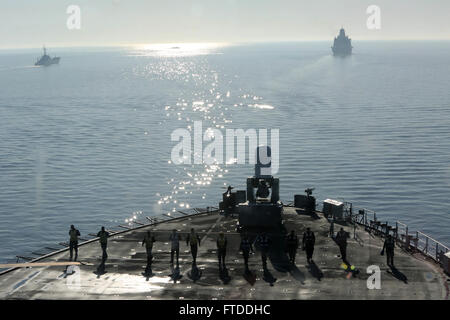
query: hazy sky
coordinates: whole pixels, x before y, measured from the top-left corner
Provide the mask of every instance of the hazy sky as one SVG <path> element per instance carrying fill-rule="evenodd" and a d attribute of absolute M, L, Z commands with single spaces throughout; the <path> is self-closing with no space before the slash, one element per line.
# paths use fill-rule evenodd
<path fill-rule="evenodd" d="M 450 39 L 450 0 L 251 0 L 62 0 L 0 0 L 0 48 L 19 47 L 39 47 L 44 43 L 50 46 L 111 45 L 141 43 L 214 42 L 290 41 L 331 40 L 338 32 L 339 27 L 343 26 L 354 40 L 397 39 Z M 381 30 L 367 30 L 366 23 L 368 16 L 366 10 L 369 5 L 378 5 L 381 10 Z M 81 9 L 81 30 L 69 30 L 65 24 L 69 16 L 66 12 L 68 5 L 78 5 Z"/>

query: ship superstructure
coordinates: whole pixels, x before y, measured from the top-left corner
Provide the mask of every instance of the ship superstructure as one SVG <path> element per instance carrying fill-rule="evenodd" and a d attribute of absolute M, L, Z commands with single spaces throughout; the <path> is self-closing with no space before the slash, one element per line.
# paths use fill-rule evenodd
<path fill-rule="evenodd" d="M 338 36 L 334 38 L 334 42 L 332 47 L 332 51 L 334 56 L 347 56 L 352 55 L 352 48 L 351 40 L 345 33 L 345 32 L 344 28 L 341 28 Z"/>
<path fill-rule="evenodd" d="M 54 64 L 58 64 L 60 60 L 60 57 L 52 57 L 48 55 L 45 46 L 43 48 L 43 52 L 44 54 L 39 58 L 35 64 L 35 66 L 49 66 Z"/>

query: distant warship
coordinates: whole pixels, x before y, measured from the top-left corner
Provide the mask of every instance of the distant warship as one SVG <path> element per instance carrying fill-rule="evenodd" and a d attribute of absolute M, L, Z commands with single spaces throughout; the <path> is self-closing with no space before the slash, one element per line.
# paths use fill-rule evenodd
<path fill-rule="evenodd" d="M 342 27 L 338 36 L 339 37 L 335 37 L 334 42 L 332 49 L 332 51 L 334 56 L 347 56 L 352 54 L 352 49 L 351 40 L 350 38 L 346 36 L 345 31 Z"/>
<path fill-rule="evenodd" d="M 53 64 L 58 64 L 60 60 L 60 57 L 53 57 L 53 58 L 48 55 L 47 54 L 45 46 L 43 48 L 44 53 L 43 56 L 41 56 L 35 64 L 35 66 L 49 66 Z"/>

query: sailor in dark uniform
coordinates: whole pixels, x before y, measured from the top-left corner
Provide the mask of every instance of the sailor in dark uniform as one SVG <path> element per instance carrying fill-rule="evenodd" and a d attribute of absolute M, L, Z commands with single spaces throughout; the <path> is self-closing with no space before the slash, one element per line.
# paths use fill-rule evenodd
<path fill-rule="evenodd" d="M 223 232 L 221 232 L 216 242 L 217 244 L 218 255 L 219 265 L 219 269 L 222 270 L 222 268 L 225 269 L 225 260 L 227 244 L 227 238 L 225 237 Z"/>
<path fill-rule="evenodd" d="M 315 242 L 315 236 L 313 232 L 311 231 L 309 227 L 308 227 L 306 231 L 303 235 L 302 247 L 304 251 L 305 250 L 306 250 L 307 258 L 307 262 L 310 263 L 313 255 Z"/>
<path fill-rule="evenodd" d="M 394 266 L 394 254 L 395 242 L 394 238 L 390 235 L 388 235 L 384 243 L 383 248 L 381 253 L 383 256 L 384 252 L 385 251 L 386 251 L 387 263 L 388 266 Z"/>
<path fill-rule="evenodd" d="M 198 248 L 200 246 L 200 242 L 201 240 L 197 233 L 195 232 L 194 228 L 191 228 L 191 233 L 187 236 L 186 240 L 186 244 L 189 245 L 190 245 L 192 257 L 193 257 L 193 262 L 194 266 L 196 264 L 196 260 Z"/>
<path fill-rule="evenodd" d="M 256 238 L 255 242 L 259 245 L 261 252 L 261 257 L 262 261 L 263 269 L 267 269 L 267 257 L 271 241 L 269 237 L 268 237 L 266 233 L 262 233 Z"/>
<path fill-rule="evenodd" d="M 254 251 L 251 243 L 249 239 L 247 234 L 243 234 L 242 239 L 240 245 L 240 249 L 242 252 L 244 260 L 245 268 L 245 272 L 247 275 L 250 271 L 248 265 L 248 261 L 250 253 Z"/>
<path fill-rule="evenodd" d="M 97 269 L 97 273 L 101 274 L 105 273 L 105 264 L 108 257 L 107 252 L 107 245 L 109 234 L 110 233 L 106 231 L 104 227 L 101 227 L 101 229 L 97 234 L 101 246 L 102 252 L 102 260 L 100 264 Z"/>
<path fill-rule="evenodd" d="M 74 260 L 76 261 L 78 257 L 78 237 L 80 236 L 80 232 L 73 226 L 75 225 L 71 225 L 69 232 L 70 239 L 69 242 L 70 257 L 70 261 L 72 261 L 73 255 L 73 249 L 75 252 L 75 258 Z"/>
<path fill-rule="evenodd" d="M 348 236 L 347 231 L 346 233 L 342 227 L 339 232 L 336 235 L 336 243 L 338 244 L 340 251 L 342 259 L 345 263 L 346 259 L 346 255 L 347 241 Z"/>
<path fill-rule="evenodd" d="M 295 264 L 295 258 L 299 243 L 299 241 L 297 235 L 296 235 L 294 230 L 292 230 L 290 234 L 286 237 L 286 250 L 288 253 L 289 257 L 289 261 L 294 264 Z"/>
<path fill-rule="evenodd" d="M 106 260 L 108 256 L 107 253 L 107 245 L 109 234 L 105 229 L 106 228 L 102 226 L 100 231 L 97 234 L 97 238 L 98 236 L 99 240 L 102 250 L 102 259 L 105 260 Z"/>
<path fill-rule="evenodd" d="M 145 244 L 147 256 L 147 265 L 145 271 L 146 274 L 151 274 L 151 267 L 153 260 L 153 255 L 152 253 L 153 245 L 156 240 L 154 236 L 152 235 L 150 231 L 147 231 L 146 235 L 144 237 L 142 242 L 142 246 L 144 246 Z"/>

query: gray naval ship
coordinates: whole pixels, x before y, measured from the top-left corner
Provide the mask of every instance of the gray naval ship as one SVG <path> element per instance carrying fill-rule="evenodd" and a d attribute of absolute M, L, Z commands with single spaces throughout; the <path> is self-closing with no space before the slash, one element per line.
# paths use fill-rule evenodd
<path fill-rule="evenodd" d="M 332 50 L 334 56 L 339 56 L 343 57 L 348 56 L 352 54 L 352 50 L 353 48 L 351 44 L 351 40 L 345 33 L 345 29 L 341 28 L 338 36 L 334 38 L 334 42 L 332 48 L 331 46 Z"/>
<path fill-rule="evenodd" d="M 60 243 L 61 248 L 47 247 L 50 252 L 33 252 L 40 257 L 17 257 L 28 262 L 0 266 L 7 269 L 0 273 L 0 299 L 7 299 L 258 299 L 449 299 L 449 248 L 420 232 L 414 232 L 399 221 L 393 224 L 380 220 L 373 211 L 355 207 L 352 203 L 329 199 L 324 200 L 322 210 L 317 210 L 312 188 L 305 189 L 305 194 L 295 195 L 293 203 L 281 203 L 279 196 L 280 181 L 266 170 L 271 167 L 258 162 L 255 166 L 255 175 L 247 179 L 246 189 L 233 191 L 231 185 L 223 194 L 218 207 L 197 208 L 170 214 L 148 217 L 109 230 L 107 249 L 102 254 L 98 234 L 94 233 L 79 239 L 79 252 L 74 261 L 70 261 L 68 242 Z M 293 261 L 286 251 L 286 235 L 293 230 L 300 238 L 308 227 L 316 235 L 312 259 L 308 259 L 299 247 Z M 264 262 L 261 242 L 254 243 L 254 253 L 249 256 L 247 270 L 240 252 L 243 237 L 251 243 L 262 234 L 267 235 L 270 244 L 265 254 L 268 263 Z M 395 241 L 395 260 L 389 263 L 381 253 L 387 236 Z M 193 228 L 199 242 L 198 255 L 194 261 L 188 242 L 184 243 Z M 181 236 L 177 261 L 170 261 L 172 232 Z M 224 236 L 227 240 L 225 263 L 218 262 L 218 238 Z M 337 230 L 347 237 L 346 258 L 337 243 Z M 150 255 L 142 244 L 149 230 L 154 243 Z"/>
<path fill-rule="evenodd" d="M 59 64 L 60 58 L 61 57 L 50 57 L 47 53 L 45 46 L 43 48 L 43 55 L 36 61 L 35 66 L 49 66 L 55 64 Z"/>

